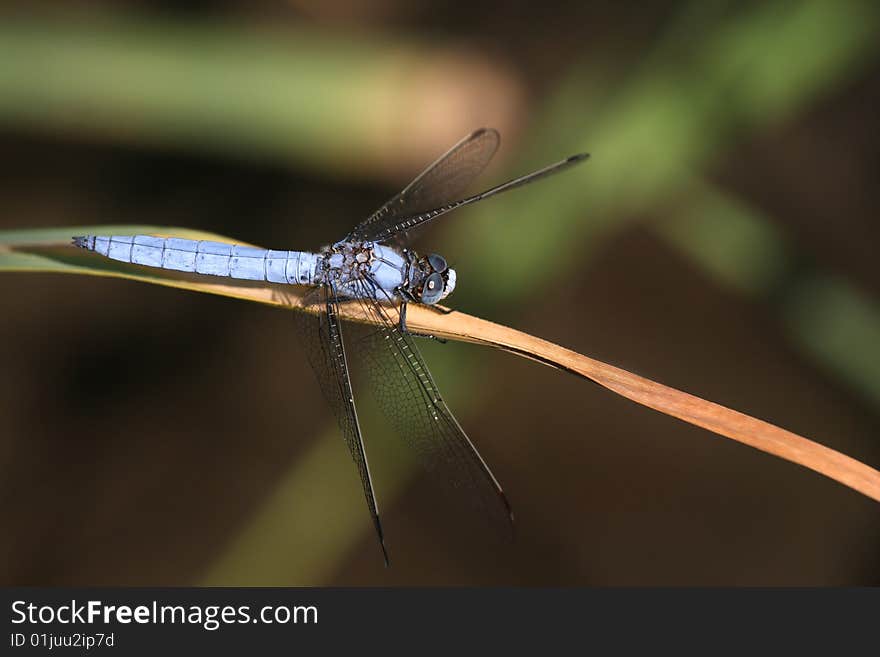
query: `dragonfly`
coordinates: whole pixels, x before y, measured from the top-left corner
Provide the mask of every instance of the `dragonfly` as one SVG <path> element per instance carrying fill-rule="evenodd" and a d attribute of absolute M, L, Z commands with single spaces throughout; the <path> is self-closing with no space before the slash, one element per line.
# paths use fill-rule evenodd
<path fill-rule="evenodd" d="M 360 223 L 343 239 L 316 251 L 273 250 L 227 243 L 145 235 L 90 235 L 73 237 L 74 245 L 124 263 L 206 275 L 308 287 L 295 314 L 297 331 L 323 395 L 331 408 L 356 467 L 386 567 L 390 562 L 355 401 L 349 365 L 351 355 L 356 355 L 365 365 L 382 414 L 402 438 L 416 450 L 427 469 L 435 472 L 484 511 L 488 518 L 513 530 L 513 511 L 499 482 L 445 402 L 414 340 L 433 337 L 411 332 L 405 323 L 408 304 L 419 304 L 444 311 L 439 302 L 447 298 L 457 286 L 456 272 L 440 254 L 420 255 L 408 245 L 413 231 L 445 214 L 558 173 L 586 160 L 590 155 L 580 153 L 467 197 L 467 188 L 487 166 L 501 144 L 498 131 L 484 127 L 465 137 L 431 164 L 406 187 Z M 342 321 L 341 304 L 355 303 L 365 318 L 366 333 L 353 340 L 352 323 Z"/>

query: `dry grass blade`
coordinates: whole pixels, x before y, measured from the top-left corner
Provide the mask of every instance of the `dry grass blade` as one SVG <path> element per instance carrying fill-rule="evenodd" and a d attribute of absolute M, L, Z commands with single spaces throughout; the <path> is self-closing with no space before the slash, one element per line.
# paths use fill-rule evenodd
<path fill-rule="evenodd" d="M 407 323 L 414 330 L 450 339 L 495 347 L 583 377 L 635 402 L 818 472 L 880 502 L 880 471 L 813 441 L 763 421 L 604 363 L 519 331 L 459 312 L 444 313 L 424 307 L 411 306 Z M 282 307 L 293 307 L 301 298 L 304 288 L 205 277 L 127 265 L 67 246 L 71 235 L 98 232 L 94 227 L 0 233 L 0 271 L 43 271 L 118 277 L 237 298 Z M 168 228 L 103 226 L 101 234 L 159 234 L 233 242 L 228 238 L 189 230 Z M 347 304 L 340 308 L 345 317 L 353 321 L 367 321 L 357 304 Z"/>
<path fill-rule="evenodd" d="M 581 376 L 635 402 L 734 440 L 806 467 L 837 481 L 875 500 L 880 501 L 880 471 L 827 447 L 764 421 L 637 375 L 511 328 L 457 312 L 444 315 L 429 312 L 408 316 L 408 322 L 414 329 L 448 338 L 493 346 Z"/>

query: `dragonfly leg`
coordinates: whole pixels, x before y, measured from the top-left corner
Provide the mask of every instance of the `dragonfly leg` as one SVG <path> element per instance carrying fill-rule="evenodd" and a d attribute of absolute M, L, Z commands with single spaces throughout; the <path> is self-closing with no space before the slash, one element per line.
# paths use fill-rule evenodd
<path fill-rule="evenodd" d="M 401 304 L 399 314 L 399 327 L 401 332 L 405 333 L 409 332 L 406 325 L 406 316 L 408 304 L 406 301 L 402 301 Z"/>
<path fill-rule="evenodd" d="M 405 300 L 401 304 L 399 315 L 399 328 L 402 332 L 416 337 L 434 340 L 444 345 L 447 341 L 431 334 L 418 333 L 412 332 L 407 328 L 406 321 L 406 311 L 408 304 Z"/>

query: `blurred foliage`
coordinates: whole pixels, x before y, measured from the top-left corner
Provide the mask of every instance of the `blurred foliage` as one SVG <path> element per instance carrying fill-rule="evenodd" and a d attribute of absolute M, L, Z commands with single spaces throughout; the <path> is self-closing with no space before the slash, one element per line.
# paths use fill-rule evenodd
<path fill-rule="evenodd" d="M 514 174 L 584 149 L 593 154 L 592 162 L 568 174 L 469 210 L 456 220 L 462 229 L 442 234 L 437 249 L 455 262 L 461 281 L 481 281 L 480 285 L 460 286 L 455 301 L 461 309 L 484 317 L 510 317 L 590 260 L 626 224 L 651 216 L 656 208 L 676 208 L 668 221 L 657 221 L 652 229 L 721 286 L 764 301 L 795 277 L 796 249 L 772 219 L 743 202 L 725 196 L 702 177 L 742 137 L 771 128 L 858 76 L 877 56 L 878 4 L 858 0 L 742 4 L 688 2 L 665 28 L 644 60 L 625 64 L 579 60 L 533 107 L 521 150 L 508 169 Z M 0 122 L 52 130 L 82 130 L 116 139 L 137 139 L 218 149 L 245 157 L 283 156 L 314 170 L 349 173 L 368 170 L 376 157 L 390 162 L 395 157 L 386 142 L 396 127 L 418 124 L 422 87 L 409 88 L 414 72 L 425 66 L 436 68 L 433 55 L 415 39 L 358 39 L 302 27 L 282 38 L 226 27 L 137 19 L 94 23 L 7 20 L 0 24 Z M 204 576 L 205 584 L 320 584 L 369 528 L 369 516 L 357 501 L 356 476 L 332 427 L 278 486 L 277 492 Z M 779 319 L 789 329 L 793 345 L 876 404 L 880 388 L 880 363 L 877 362 L 880 315 L 872 302 L 845 281 L 820 273 L 785 288 Z M 478 398 L 480 356 L 456 348 L 425 345 L 438 379 L 455 381 L 450 401 L 464 417 Z M 380 505 L 389 505 L 415 471 L 406 461 L 383 472 L 379 485 Z M 307 496 L 321 497 L 321 506 L 302 503 Z M 401 157 L 410 166 L 412 151 Z"/>
<path fill-rule="evenodd" d="M 109 15 L 98 20 L 10 18 L 0 21 L 0 122 L 94 135 L 104 138 L 181 146 L 254 158 L 279 158 L 329 173 L 366 174 L 400 166 L 401 151 L 408 166 L 412 157 L 425 158 L 424 143 L 438 146 L 437 137 L 412 140 L 412 134 L 428 130 L 415 117 L 431 112 L 433 96 L 444 98 L 443 108 L 456 113 L 516 98 L 502 71 L 479 62 L 462 71 L 466 61 L 418 43 L 310 29 L 247 29 L 224 23 L 174 21 Z M 439 116 L 439 139 L 452 139 Z M 467 84 L 468 95 L 457 91 L 455 84 Z"/>
<path fill-rule="evenodd" d="M 252 34 L 229 26 L 189 25 L 172 21 L 106 19 L 98 21 L 6 19 L 0 25 L 0 109 L 3 119 L 59 128 L 211 149 L 219 148 L 240 155 L 264 153 L 298 160 L 311 166 L 337 169 L 351 151 L 367 148 L 369 136 L 377 131 L 383 89 L 376 87 L 377 76 L 386 71 L 389 54 L 373 44 L 302 31 L 282 38 L 268 34 Z M 353 96 L 363 100 L 361 111 L 352 112 L 348 99 Z"/>
<path fill-rule="evenodd" d="M 690 205 L 657 226 L 659 232 L 719 283 L 774 306 L 780 314 L 780 320 L 789 330 L 794 343 L 827 371 L 848 384 L 853 392 L 880 407 L 880 352 L 874 346 L 880 344 L 880 311 L 866 295 L 842 278 L 807 267 L 795 257 L 795 248 L 787 242 L 774 223 L 757 211 L 709 186 L 697 184 L 689 193 Z"/>
<path fill-rule="evenodd" d="M 714 16 L 704 6 L 720 3 L 694 3 L 662 37 L 652 56 L 624 79 L 596 79 L 587 63 L 575 65 L 544 113 L 538 110 L 526 156 L 529 162 L 551 160 L 566 152 L 589 151 L 594 155 L 582 185 L 555 179 L 535 190 L 498 199 L 474 212 L 467 231 L 460 231 L 448 250 L 468 264 L 468 273 L 477 280 L 495 280 L 492 291 L 507 304 L 544 288 L 600 248 L 609 231 L 678 196 L 700 170 L 718 160 L 739 136 L 765 128 L 856 75 L 880 46 L 875 36 L 880 10 L 875 3 L 829 2 L 761 3 L 732 15 Z M 553 267 L 544 266 L 549 254 L 553 254 Z M 533 228 L 539 216 L 541 230 Z"/>
<path fill-rule="evenodd" d="M 818 274 L 802 277 L 782 305 L 783 319 L 797 344 L 829 371 L 841 377 L 857 394 L 867 397 L 875 406 L 880 404 L 880 310 L 873 301 L 838 277 Z"/>

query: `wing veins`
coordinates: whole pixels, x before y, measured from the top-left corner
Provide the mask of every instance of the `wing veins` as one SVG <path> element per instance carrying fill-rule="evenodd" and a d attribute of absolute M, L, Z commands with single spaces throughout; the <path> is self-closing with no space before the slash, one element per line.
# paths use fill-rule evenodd
<path fill-rule="evenodd" d="M 386 565 L 390 563 L 386 547 L 371 475 L 352 390 L 347 358 L 338 310 L 338 298 L 334 285 L 323 285 L 315 292 L 323 294 L 323 312 L 316 318 L 303 311 L 295 313 L 300 331 L 314 350 L 317 341 L 317 352 L 309 351 L 309 362 L 317 377 L 323 394 L 335 416 L 342 432 L 344 440 L 357 467 L 366 500 Z M 312 293 L 302 304 L 307 307 L 316 295 Z"/>
<path fill-rule="evenodd" d="M 537 170 L 510 180 L 479 193 L 426 211 L 406 216 L 400 216 L 399 221 L 367 235 L 364 239 L 380 242 L 388 240 L 398 234 L 404 233 L 461 207 L 473 204 L 504 192 L 520 187 L 561 171 L 571 166 L 584 161 L 588 158 L 588 154 L 577 154 Z"/>
<path fill-rule="evenodd" d="M 452 202 L 462 195 L 470 184 L 485 168 L 494 155 L 500 143 L 500 135 L 493 129 L 484 128 L 475 131 L 461 140 L 431 164 L 401 191 L 354 228 L 346 239 L 377 241 L 375 235 L 387 232 L 398 223 L 397 218 L 415 215 Z"/>
<path fill-rule="evenodd" d="M 508 501 L 501 487 L 491 470 L 448 407 L 442 397 L 411 336 L 401 331 L 386 309 L 385 304 L 376 297 L 377 292 L 385 295 L 385 300 L 390 303 L 391 299 L 373 281 L 361 281 L 361 292 L 358 296 L 368 314 L 376 319 L 383 342 L 389 351 L 385 352 L 396 363 L 398 370 L 405 366 L 411 373 L 421 400 L 422 428 L 427 427 L 435 439 L 434 448 L 441 447 L 447 466 L 460 465 L 458 476 L 465 475 L 468 480 L 467 485 L 475 491 L 486 491 L 480 497 L 481 504 L 490 515 L 494 515 L 490 507 L 499 504 L 503 507 L 504 522 L 512 529 L 513 515 Z M 402 436 L 410 442 L 418 445 L 411 436 Z M 403 376 L 411 390 L 408 377 Z M 453 477 L 452 484 L 459 483 Z"/>

